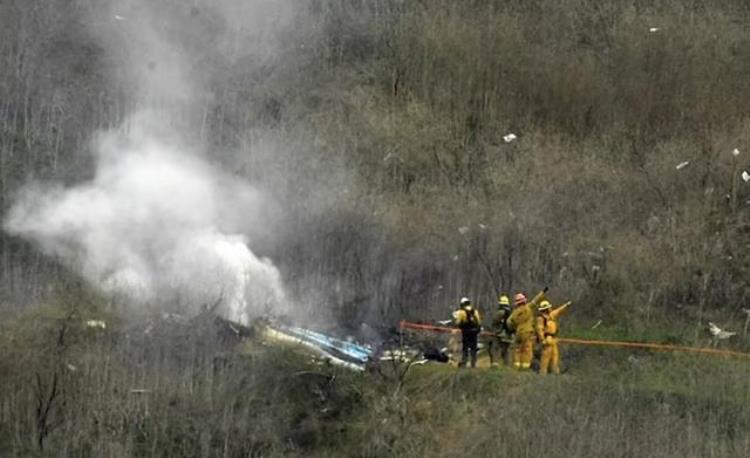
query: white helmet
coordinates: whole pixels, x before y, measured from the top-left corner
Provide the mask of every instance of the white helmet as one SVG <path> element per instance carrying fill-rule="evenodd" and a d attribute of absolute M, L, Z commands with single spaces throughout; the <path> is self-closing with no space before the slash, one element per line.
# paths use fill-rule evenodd
<path fill-rule="evenodd" d="M 460 305 L 464 305 L 469 304 L 472 302 L 466 297 L 462 297 L 460 300 Z"/>

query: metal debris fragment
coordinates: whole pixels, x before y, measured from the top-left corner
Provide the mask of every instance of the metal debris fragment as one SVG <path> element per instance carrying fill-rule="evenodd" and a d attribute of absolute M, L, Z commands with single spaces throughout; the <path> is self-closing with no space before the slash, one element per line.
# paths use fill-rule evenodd
<path fill-rule="evenodd" d="M 91 328 L 106 329 L 106 322 L 102 320 L 87 320 L 85 323 L 87 327 Z"/>

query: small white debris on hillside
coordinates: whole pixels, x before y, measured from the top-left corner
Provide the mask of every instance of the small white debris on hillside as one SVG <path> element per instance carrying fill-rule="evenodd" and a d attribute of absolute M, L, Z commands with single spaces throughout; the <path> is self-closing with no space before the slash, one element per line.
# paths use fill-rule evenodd
<path fill-rule="evenodd" d="M 732 332 L 724 330 L 720 328 L 710 321 L 708 324 L 708 329 L 710 333 L 713 337 L 717 339 L 722 340 L 730 338 L 736 334 L 736 332 Z"/>
<path fill-rule="evenodd" d="M 507 143 L 510 143 L 517 139 L 517 136 L 513 133 L 508 133 L 508 134 L 503 136 L 503 140 Z"/>
<path fill-rule="evenodd" d="M 634 356 L 635 355 L 631 355 L 629 356 L 628 356 L 627 360 L 630 364 L 637 365 L 641 363 L 641 360 Z"/>
<path fill-rule="evenodd" d="M 743 180 L 743 181 L 747 182 L 750 181 L 750 173 L 749 173 L 745 170 L 744 169 L 741 175 Z"/>
<path fill-rule="evenodd" d="M 106 329 L 106 322 L 102 320 L 87 320 L 85 323 L 87 327 L 91 328 Z"/>
<path fill-rule="evenodd" d="M 688 161 L 684 161 L 676 165 L 676 170 L 680 170 L 688 165 L 689 165 L 690 162 Z"/>
<path fill-rule="evenodd" d="M 736 148 L 732 151 L 733 156 L 735 156 L 736 157 L 740 155 L 740 151 Z"/>

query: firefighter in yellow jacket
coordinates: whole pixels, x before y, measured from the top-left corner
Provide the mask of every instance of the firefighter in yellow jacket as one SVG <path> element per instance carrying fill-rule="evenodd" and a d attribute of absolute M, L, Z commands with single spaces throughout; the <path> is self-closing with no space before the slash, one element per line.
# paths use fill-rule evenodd
<path fill-rule="evenodd" d="M 471 302 L 468 298 L 464 297 L 460 299 L 460 308 L 453 313 L 454 321 L 457 327 L 461 330 L 462 338 L 462 357 L 458 367 L 465 367 L 467 361 L 471 356 L 471 368 L 476 367 L 478 346 L 478 337 L 481 331 L 481 318 L 479 312 L 473 306 Z"/>
<path fill-rule="evenodd" d="M 537 318 L 536 323 L 536 329 L 537 337 L 542 346 L 542 353 L 539 371 L 540 375 L 546 375 L 549 370 L 556 374 L 560 374 L 560 357 L 557 339 L 558 327 L 558 319 L 567 309 L 572 302 L 568 302 L 554 309 L 549 301 L 545 300 L 540 303 L 539 310 L 540 314 Z"/>
<path fill-rule="evenodd" d="M 514 344 L 512 353 L 513 359 L 513 368 L 516 370 L 530 370 L 533 357 L 533 351 L 535 332 L 535 311 L 539 303 L 544 297 L 547 287 L 542 292 L 538 293 L 531 301 L 527 301 L 526 296 L 522 293 L 517 293 L 514 298 L 515 302 L 515 307 L 508 319 L 508 327 L 514 332 Z"/>

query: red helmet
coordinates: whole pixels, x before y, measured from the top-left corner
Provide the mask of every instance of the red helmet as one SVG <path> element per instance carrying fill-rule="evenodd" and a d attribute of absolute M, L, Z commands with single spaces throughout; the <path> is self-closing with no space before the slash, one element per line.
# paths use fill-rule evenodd
<path fill-rule="evenodd" d="M 517 306 L 526 304 L 527 300 L 526 296 L 522 293 L 517 293 L 514 297 L 515 305 Z"/>

